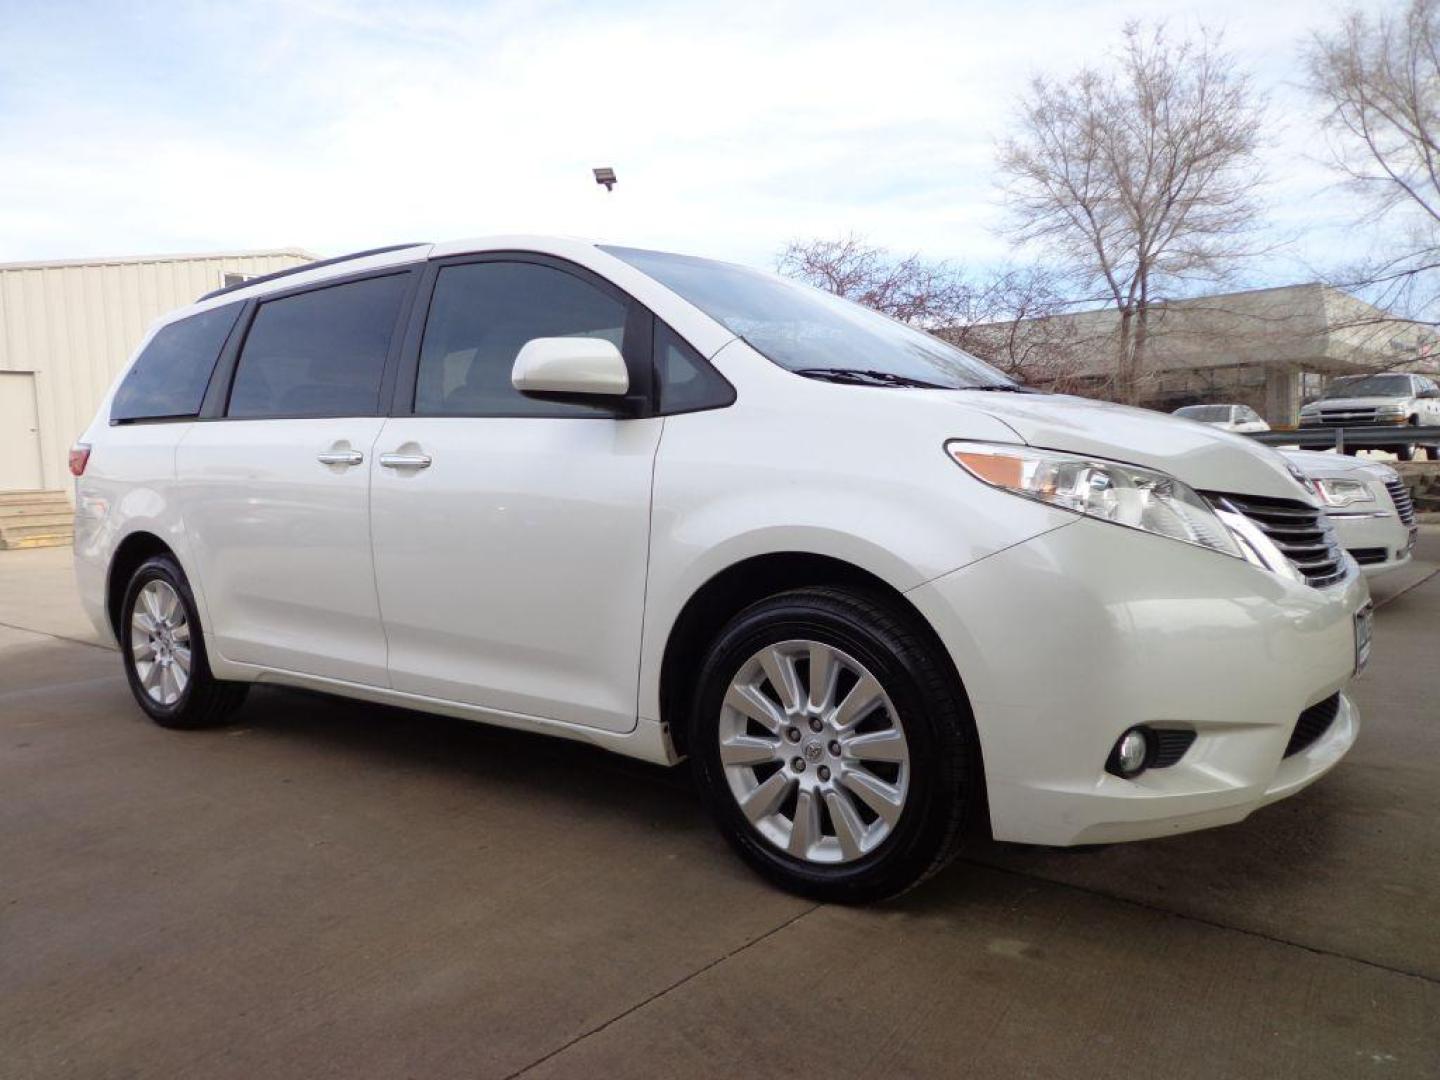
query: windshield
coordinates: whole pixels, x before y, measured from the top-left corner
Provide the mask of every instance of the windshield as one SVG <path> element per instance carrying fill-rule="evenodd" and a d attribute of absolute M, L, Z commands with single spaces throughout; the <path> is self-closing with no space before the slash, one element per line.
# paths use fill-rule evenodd
<path fill-rule="evenodd" d="M 1327 399 L 1358 397 L 1387 397 L 1408 396 L 1412 393 L 1409 377 L 1404 375 L 1377 375 L 1357 378 L 1339 380 L 1328 386 L 1322 395 L 1322 400 Z"/>
<path fill-rule="evenodd" d="M 1202 422 L 1228 422 L 1231 418 L 1230 413 L 1231 407 L 1227 405 L 1197 405 L 1184 407 L 1175 411 L 1174 415 Z"/>
<path fill-rule="evenodd" d="M 639 269 L 705 312 L 775 363 L 793 372 L 855 372 L 883 385 L 928 384 L 947 389 L 1016 386 L 1014 382 L 979 359 L 924 332 L 823 291 L 740 266 L 667 253 L 608 246 L 602 249 Z"/>

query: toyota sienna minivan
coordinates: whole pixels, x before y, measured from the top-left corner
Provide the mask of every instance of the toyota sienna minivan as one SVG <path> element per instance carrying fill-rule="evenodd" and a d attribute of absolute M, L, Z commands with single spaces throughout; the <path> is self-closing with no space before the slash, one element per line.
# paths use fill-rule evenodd
<path fill-rule="evenodd" d="M 941 340 L 829 295 L 758 271 L 698 258 L 567 240 L 512 237 L 385 249 L 290 270 L 212 293 L 156 324 L 75 448 L 77 573 L 91 618 L 117 642 L 138 705 L 164 727 L 195 728 L 224 722 L 254 683 L 282 684 L 570 738 L 657 763 L 689 762 L 721 831 L 744 859 L 779 885 L 822 899 L 862 901 L 901 892 L 944 865 L 973 826 L 1001 840 L 1059 846 L 1135 840 L 1235 822 L 1324 775 L 1355 742 L 1359 717 L 1345 689 L 1369 650 L 1369 593 L 1313 496 L 1278 454 L 1226 432 L 1130 408 L 1031 391 Z"/>

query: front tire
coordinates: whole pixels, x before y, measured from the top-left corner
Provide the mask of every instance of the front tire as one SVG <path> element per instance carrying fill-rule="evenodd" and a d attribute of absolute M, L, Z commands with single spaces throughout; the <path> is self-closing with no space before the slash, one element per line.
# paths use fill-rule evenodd
<path fill-rule="evenodd" d="M 978 745 L 968 704 L 940 647 L 898 605 L 879 595 L 828 588 L 805 588 L 770 597 L 740 612 L 720 633 L 703 663 L 692 710 L 689 747 L 699 787 L 722 833 L 746 862 L 782 888 L 816 899 L 857 904 L 897 895 L 924 880 L 954 858 L 982 789 Z"/>
<path fill-rule="evenodd" d="M 1395 451 L 1398 460 L 1404 462 L 1408 462 L 1413 460 L 1419 447 L 1418 444 L 1412 443 L 1397 447 Z M 1412 427 L 1418 425 L 1419 421 L 1417 417 L 1411 417 L 1406 423 Z"/>
<path fill-rule="evenodd" d="M 131 575 L 120 613 L 120 643 L 127 679 L 138 704 L 157 724 L 168 728 L 191 729 L 215 726 L 226 721 L 245 699 L 249 684 L 217 681 L 210 670 L 196 605 L 185 575 L 173 558 L 161 554 L 146 561 Z"/>

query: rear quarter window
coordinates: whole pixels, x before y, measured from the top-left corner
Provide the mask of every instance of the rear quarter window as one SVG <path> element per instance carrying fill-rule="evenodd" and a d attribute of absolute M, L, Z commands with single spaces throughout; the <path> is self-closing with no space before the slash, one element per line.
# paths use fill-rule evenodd
<path fill-rule="evenodd" d="M 110 409 L 110 422 L 192 418 L 198 414 L 219 355 L 243 305 L 237 303 L 213 309 L 169 323 L 156 332 L 134 363 L 117 390 Z"/>

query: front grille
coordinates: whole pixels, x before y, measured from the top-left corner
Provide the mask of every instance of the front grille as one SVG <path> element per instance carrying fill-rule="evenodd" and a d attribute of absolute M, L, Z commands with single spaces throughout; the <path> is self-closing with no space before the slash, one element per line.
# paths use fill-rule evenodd
<path fill-rule="evenodd" d="M 1371 547 L 1367 548 L 1348 549 L 1351 556 L 1361 565 L 1371 565 L 1385 562 L 1388 556 L 1388 550 L 1383 547 Z"/>
<path fill-rule="evenodd" d="M 1415 517 L 1413 500 L 1406 486 L 1402 480 L 1397 477 L 1385 481 L 1385 485 L 1395 506 L 1398 516 L 1404 525 L 1414 525 Z"/>
<path fill-rule="evenodd" d="M 1297 501 L 1257 496 L 1209 493 L 1208 498 L 1220 507 L 1243 515 L 1261 529 L 1312 586 L 1319 588 L 1334 584 L 1345 577 L 1344 555 L 1326 515 L 1320 510 Z"/>
<path fill-rule="evenodd" d="M 1340 698 L 1338 693 L 1306 709 L 1299 716 L 1284 753 L 1284 757 L 1290 757 L 1307 749 L 1320 739 L 1328 730 L 1338 714 Z"/>
<path fill-rule="evenodd" d="M 1302 426 L 1343 426 L 1373 424 L 1376 420 L 1376 408 L 1372 407 L 1353 407 L 1322 409 L 1301 419 Z"/>

